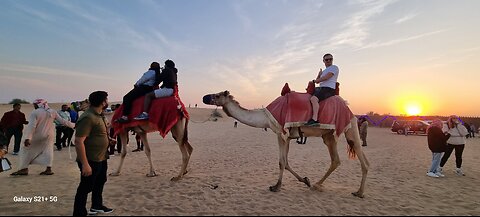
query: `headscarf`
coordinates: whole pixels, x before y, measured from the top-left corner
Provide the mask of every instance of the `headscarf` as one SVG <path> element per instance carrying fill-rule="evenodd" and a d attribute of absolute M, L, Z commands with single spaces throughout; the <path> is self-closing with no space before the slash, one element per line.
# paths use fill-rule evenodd
<path fill-rule="evenodd" d="M 37 105 L 40 108 L 44 108 L 42 109 L 48 110 L 49 108 L 47 101 L 45 99 L 39 98 L 40 99 L 36 99 L 33 103 Z"/>
<path fill-rule="evenodd" d="M 36 99 L 33 103 L 37 105 L 40 108 L 42 108 L 46 110 L 49 114 L 51 118 L 55 118 L 55 114 L 56 112 L 49 107 L 47 101 L 45 99 L 39 98 L 40 99 Z"/>

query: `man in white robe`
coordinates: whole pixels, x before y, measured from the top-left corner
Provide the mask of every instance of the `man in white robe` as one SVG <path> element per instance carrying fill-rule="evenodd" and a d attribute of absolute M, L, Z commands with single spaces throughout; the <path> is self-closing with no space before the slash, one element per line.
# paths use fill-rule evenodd
<path fill-rule="evenodd" d="M 23 175 L 28 175 L 28 166 L 31 164 L 37 164 L 47 166 L 46 170 L 39 175 L 52 175 L 54 174 L 51 169 L 53 161 L 53 149 L 55 134 L 55 126 L 53 121 L 56 120 L 68 127 L 74 128 L 74 124 L 60 117 L 58 113 L 49 107 L 46 100 L 42 99 L 36 99 L 33 103 L 35 109 L 31 114 L 29 118 L 29 123 L 26 128 L 26 131 L 24 135 L 24 146 L 21 147 L 20 153 L 19 170 L 11 174 L 12 176 Z"/>

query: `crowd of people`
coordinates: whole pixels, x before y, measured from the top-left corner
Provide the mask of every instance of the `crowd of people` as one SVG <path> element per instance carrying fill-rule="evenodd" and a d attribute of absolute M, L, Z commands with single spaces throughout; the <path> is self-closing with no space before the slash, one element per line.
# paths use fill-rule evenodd
<path fill-rule="evenodd" d="M 108 106 L 108 93 L 104 91 L 95 91 L 89 95 L 88 100 L 90 104 L 89 108 L 80 115 L 73 103 L 70 107 L 64 103 L 59 111 L 50 108 L 46 99 L 37 99 L 33 102 L 34 110 L 27 120 L 18 103 L 13 104 L 13 110 L 5 113 L 0 121 L 0 158 L 4 157 L 9 151 L 9 144 L 12 137 L 14 137 L 14 145 L 12 155 L 19 155 L 19 161 L 18 170 L 9 175 L 14 176 L 25 176 L 29 174 L 28 166 L 32 164 L 44 165 L 46 169 L 39 175 L 54 175 L 52 168 L 54 149 L 61 151 L 63 147 L 74 146 L 77 154 L 76 160 L 80 171 L 80 180 L 75 197 L 73 216 L 83 216 L 101 213 L 109 213 L 114 211 L 103 204 L 103 187 L 108 179 L 106 175 L 108 167 L 107 159 L 117 151 L 121 153 L 122 145 L 119 139 L 110 138 L 114 131 L 105 116 Z M 128 116 L 131 112 L 133 100 L 146 95 L 144 102 L 144 111 L 133 119 L 139 121 L 149 119 L 148 114 L 151 102 L 156 98 L 172 96 L 177 85 L 177 70 L 172 60 L 166 60 L 163 69 L 158 62 L 152 62 L 149 69 L 135 84 L 133 90 L 126 94 L 123 100 L 123 106 L 122 117 L 116 121 L 123 123 L 129 122 Z M 134 135 L 138 146 L 133 152 L 143 151 L 143 143 L 138 135 Z M 89 210 L 86 209 L 87 197 L 91 193 L 91 206 Z M 120 104 L 110 106 L 111 112 L 120 108 Z M 71 141 L 75 133 L 75 139 Z"/>

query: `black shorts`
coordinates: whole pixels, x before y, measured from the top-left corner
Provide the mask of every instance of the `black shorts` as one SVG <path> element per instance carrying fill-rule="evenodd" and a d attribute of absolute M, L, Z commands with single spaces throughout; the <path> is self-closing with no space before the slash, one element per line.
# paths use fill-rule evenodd
<path fill-rule="evenodd" d="M 321 101 L 335 95 L 335 89 L 334 89 L 327 87 L 316 87 L 313 95 L 315 96 Z"/>

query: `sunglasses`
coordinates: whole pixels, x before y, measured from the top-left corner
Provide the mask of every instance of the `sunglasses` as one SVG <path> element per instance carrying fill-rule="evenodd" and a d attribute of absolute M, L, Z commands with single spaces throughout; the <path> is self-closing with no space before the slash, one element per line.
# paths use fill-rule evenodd
<path fill-rule="evenodd" d="M 334 59 L 332 58 L 326 58 L 328 59 L 324 59 L 324 61 L 332 61 Z"/>

